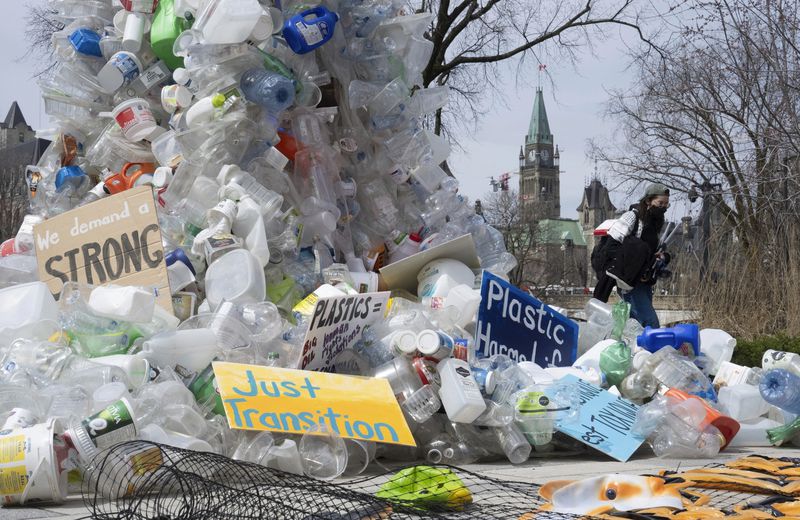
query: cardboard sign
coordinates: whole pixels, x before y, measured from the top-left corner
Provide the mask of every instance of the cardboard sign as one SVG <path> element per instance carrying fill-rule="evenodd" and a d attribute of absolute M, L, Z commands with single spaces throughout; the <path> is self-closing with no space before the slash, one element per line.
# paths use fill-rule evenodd
<path fill-rule="evenodd" d="M 314 425 L 320 424 L 342 437 L 370 441 L 415 446 L 415 441 L 387 380 L 361 377 L 214 361 L 213 367 L 229 426 L 234 429 L 275 431 L 300 435 Z"/>
<path fill-rule="evenodd" d="M 390 292 L 380 292 L 319 298 L 310 317 L 310 325 L 306 334 L 299 369 L 331 372 L 333 358 L 344 350 L 352 347 L 360 338 L 364 327 L 382 319 L 386 311 Z"/>
<path fill-rule="evenodd" d="M 580 420 L 561 423 L 556 422 L 556 429 L 587 445 L 597 449 L 621 462 L 626 462 L 646 439 L 631 431 L 636 419 L 638 408 L 635 404 L 572 375 L 560 378 L 559 382 L 578 384 L 580 396 Z"/>
<path fill-rule="evenodd" d="M 484 357 L 500 354 L 506 355 L 516 362 L 532 361 L 542 367 L 555 366 L 571 366 L 577 355 L 578 325 L 573 321 L 552 309 L 540 301 L 489 272 L 484 272 L 482 281 L 481 294 L 482 300 L 479 308 L 475 342 L 477 355 Z"/>
<path fill-rule="evenodd" d="M 150 186 L 142 186 L 95 202 L 49 219 L 34 227 L 34 239 L 40 280 L 46 283 L 54 296 L 58 296 L 64 283 L 70 281 L 98 285 L 110 283 L 151 288 L 156 292 L 158 304 L 172 313 L 171 299 L 160 229 L 157 218 L 156 205 Z"/>
<path fill-rule="evenodd" d="M 418 282 L 417 275 L 425 265 L 435 260 L 443 258 L 451 258 L 459 261 L 474 269 L 480 268 L 480 264 L 475 247 L 474 241 L 471 235 L 465 235 L 458 238 L 393 263 L 379 270 L 388 288 L 393 289 L 403 289 L 413 294 L 417 293 Z"/>

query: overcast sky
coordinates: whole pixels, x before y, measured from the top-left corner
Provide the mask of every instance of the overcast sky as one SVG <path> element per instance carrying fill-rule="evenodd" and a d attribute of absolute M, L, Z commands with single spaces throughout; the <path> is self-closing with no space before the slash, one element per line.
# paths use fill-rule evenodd
<path fill-rule="evenodd" d="M 627 86 L 631 80 L 631 72 L 625 70 L 627 62 L 618 32 L 614 30 L 607 39 L 595 45 L 594 54 L 585 50 L 577 66 L 552 62 L 546 64 L 552 79 L 544 81 L 545 99 L 551 130 L 561 150 L 561 204 L 563 217 L 576 218 L 576 210 L 582 196 L 582 189 L 593 168 L 592 160 L 586 154 L 588 139 L 610 135 L 614 128 L 613 121 L 605 120 L 602 114 L 608 89 Z M 474 200 L 490 191 L 489 178 L 507 171 L 518 171 L 518 152 L 527 131 L 534 97 L 537 74 L 534 70 L 526 77 L 527 81 L 517 82 L 510 74 L 504 79 L 508 87 L 505 104 L 493 103 L 473 137 L 461 137 L 462 151 L 455 150 L 451 158 L 451 167 L 462 185 L 462 192 Z M 3 80 L 0 85 L 0 117 L 4 116 L 12 101 L 18 101 L 29 124 L 37 129 L 47 124 L 38 88 L 32 77 L 36 64 L 20 59 L 25 53 L 25 1 L 5 0 L 3 15 L 0 19 L 0 38 Z M 618 206 L 627 205 L 624 194 L 612 194 L 612 199 Z M 511 181 L 515 187 L 518 183 L 518 177 L 514 176 Z M 536 64 L 531 62 L 530 67 L 536 69 Z"/>

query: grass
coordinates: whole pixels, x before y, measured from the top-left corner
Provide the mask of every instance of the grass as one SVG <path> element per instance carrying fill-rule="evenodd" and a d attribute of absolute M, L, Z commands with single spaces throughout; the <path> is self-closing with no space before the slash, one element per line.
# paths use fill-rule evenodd
<path fill-rule="evenodd" d="M 763 354 L 766 350 L 774 350 L 792 352 L 800 354 L 800 337 L 792 337 L 784 335 L 775 335 L 773 336 L 763 336 L 748 340 L 737 340 L 737 345 L 732 358 L 732 362 L 743 366 L 754 367 L 761 367 L 761 361 Z"/>

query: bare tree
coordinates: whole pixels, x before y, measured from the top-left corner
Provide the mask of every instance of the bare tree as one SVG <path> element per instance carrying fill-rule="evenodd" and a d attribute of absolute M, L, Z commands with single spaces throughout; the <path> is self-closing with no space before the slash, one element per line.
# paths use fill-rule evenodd
<path fill-rule="evenodd" d="M 721 186 L 708 195 L 736 233 L 737 241 L 746 249 L 759 242 L 765 231 L 777 223 L 773 219 L 795 205 L 799 196 L 797 172 L 789 172 L 786 161 L 800 152 L 800 127 L 798 117 L 800 106 L 800 62 L 797 2 L 733 0 L 695 3 L 691 23 L 684 26 L 671 43 L 662 45 L 669 50 L 664 57 L 649 54 L 636 56 L 639 72 L 638 84 L 629 92 L 615 91 L 609 106 L 609 114 L 618 119 L 622 133 L 618 146 L 595 145 L 594 153 L 624 179 L 640 182 L 659 181 L 685 193 L 705 183 Z"/>
<path fill-rule="evenodd" d="M 798 305 L 783 282 L 789 272 L 798 272 L 795 259 L 800 216 L 800 171 L 797 160 L 800 155 L 800 16 L 797 0 L 691 0 L 680 4 L 684 11 L 679 24 L 659 45 L 666 50 L 664 57 L 643 53 L 634 56 L 639 73 L 637 82 L 630 90 L 614 92 L 607 111 L 620 122 L 617 144 L 595 143 L 594 153 L 625 181 L 637 183 L 658 181 L 678 192 L 699 192 L 705 199 L 704 207 L 722 218 L 705 239 L 717 246 L 716 254 L 711 255 L 714 272 L 699 287 L 697 300 L 710 315 L 742 323 L 752 314 L 752 303 L 758 299 L 771 302 L 771 317 L 758 319 L 759 331 L 800 330 L 800 324 L 790 311 Z"/>
<path fill-rule="evenodd" d="M 602 2 L 594 0 L 558 0 L 547 2 L 538 2 L 522 0 L 419 0 L 416 12 L 429 12 L 435 15 L 428 36 L 434 45 L 433 53 L 423 74 L 424 86 L 448 84 L 455 94 L 453 102 L 447 108 L 451 117 L 439 110 L 435 117 L 434 129 L 437 134 L 447 130 L 448 124 L 458 128 L 458 123 L 474 123 L 482 114 L 487 95 L 503 97 L 500 65 L 513 60 L 517 67 L 518 76 L 528 63 L 528 57 L 538 61 L 548 56 L 561 61 L 574 62 L 576 50 L 589 44 L 592 37 L 601 37 L 612 25 L 630 30 L 646 42 L 650 42 L 640 30 L 638 13 L 634 9 L 634 0 L 614 0 Z"/>
<path fill-rule="evenodd" d="M 29 3 L 27 8 L 25 36 L 28 44 L 25 54 L 18 59 L 23 60 L 34 59 L 41 64 L 35 75 L 40 76 L 48 72 L 55 64 L 51 43 L 53 34 L 61 30 L 65 27 L 64 23 L 57 18 L 57 12 L 44 4 Z"/>

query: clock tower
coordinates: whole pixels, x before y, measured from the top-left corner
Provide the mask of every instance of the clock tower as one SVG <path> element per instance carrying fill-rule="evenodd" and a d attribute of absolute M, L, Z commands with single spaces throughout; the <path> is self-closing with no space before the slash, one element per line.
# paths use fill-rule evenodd
<path fill-rule="evenodd" d="M 524 145 L 520 151 L 520 184 L 519 193 L 525 213 L 529 218 L 544 219 L 560 219 L 560 196 L 559 155 L 558 146 L 554 148 L 553 137 L 550 130 L 541 87 L 537 87 L 536 94 L 529 126 Z"/>

